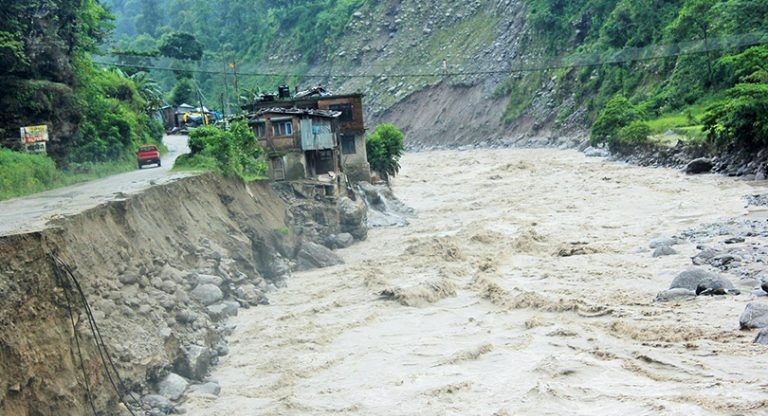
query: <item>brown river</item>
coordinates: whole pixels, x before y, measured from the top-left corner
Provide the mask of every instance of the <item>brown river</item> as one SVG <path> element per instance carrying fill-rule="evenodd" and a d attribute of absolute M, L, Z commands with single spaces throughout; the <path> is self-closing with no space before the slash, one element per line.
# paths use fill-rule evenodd
<path fill-rule="evenodd" d="M 704 223 L 750 214 L 743 195 L 766 191 L 766 185 L 713 175 L 687 176 L 675 170 L 637 167 L 559 150 L 472 150 L 410 153 L 402 159 L 402 170 L 393 183 L 394 193 L 417 213 L 408 227 L 371 229 L 368 240 L 338 252 L 347 264 L 295 274 L 286 288 L 270 294 L 270 305 L 240 311 L 228 353 L 210 375 L 223 387 L 220 396 L 192 395 L 183 406 L 192 415 L 738 415 L 768 414 L 768 347 L 752 343 L 756 331 L 739 331 L 738 317 L 755 295 L 734 276 L 729 276 L 743 294 L 736 296 L 701 296 L 690 301 L 654 303 L 657 292 L 668 288 L 673 277 L 690 266 L 696 248 L 690 242 L 675 246 L 679 254 L 653 258 L 649 242 Z"/>

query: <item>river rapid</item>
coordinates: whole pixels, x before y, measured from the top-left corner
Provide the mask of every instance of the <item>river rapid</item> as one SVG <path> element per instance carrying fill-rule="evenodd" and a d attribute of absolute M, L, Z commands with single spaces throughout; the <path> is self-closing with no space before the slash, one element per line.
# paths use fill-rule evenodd
<path fill-rule="evenodd" d="M 506 150 L 436 151 L 406 154 L 392 190 L 417 214 L 406 227 L 372 229 L 367 240 L 339 252 L 347 264 L 294 274 L 287 287 L 270 295 L 270 305 L 243 310 L 232 322 L 238 326 L 230 338 L 230 350 L 210 376 L 222 386 L 220 397 L 192 394 L 182 406 L 191 415 L 728 415 L 768 413 L 768 369 L 765 365 L 766 346 L 751 343 L 756 332 L 739 330 L 738 318 L 747 302 L 757 299 L 737 276 L 728 276 L 743 293 L 737 296 L 701 296 L 689 301 L 654 303 L 657 292 L 668 288 L 674 276 L 690 267 L 696 244 L 688 242 L 675 246 L 678 254 L 652 258 L 649 242 L 655 238 L 668 237 L 701 224 L 750 214 L 743 196 L 766 190 L 764 185 L 713 175 L 687 176 L 675 170 L 638 167 L 584 156 L 574 150 Z"/>

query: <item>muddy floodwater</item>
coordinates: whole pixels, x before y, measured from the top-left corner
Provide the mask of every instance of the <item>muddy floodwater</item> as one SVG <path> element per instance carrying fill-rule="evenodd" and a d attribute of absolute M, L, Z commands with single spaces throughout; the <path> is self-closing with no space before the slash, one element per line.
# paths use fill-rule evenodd
<path fill-rule="evenodd" d="M 407 227 L 372 229 L 368 240 L 338 252 L 347 264 L 294 274 L 287 287 L 270 294 L 270 305 L 243 310 L 232 322 L 238 326 L 230 338 L 230 350 L 210 375 L 223 387 L 220 396 L 192 395 L 183 406 L 192 415 L 731 415 L 768 413 L 768 347 L 752 343 L 756 331 L 740 331 L 738 319 L 748 301 L 758 300 L 736 276 L 728 276 L 743 293 L 737 296 L 701 296 L 689 301 L 658 303 L 653 299 L 677 274 L 690 267 L 696 244 L 680 243 L 674 256 L 652 257 L 648 242 L 706 223 L 750 214 L 743 196 L 765 190 L 765 185 L 713 175 L 687 176 L 675 170 L 638 167 L 587 157 L 575 151 L 541 150 L 475 150 L 408 153 L 393 184 L 394 193 L 417 213 Z"/>

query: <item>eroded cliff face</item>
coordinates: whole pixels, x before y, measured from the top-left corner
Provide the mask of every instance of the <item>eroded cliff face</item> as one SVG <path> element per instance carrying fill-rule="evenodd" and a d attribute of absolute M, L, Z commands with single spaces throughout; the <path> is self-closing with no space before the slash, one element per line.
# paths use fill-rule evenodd
<path fill-rule="evenodd" d="M 326 80 L 334 91 L 360 91 L 366 94 L 367 120 L 370 127 L 383 122 L 392 122 L 406 133 L 408 145 L 412 148 L 449 147 L 481 143 L 492 146 L 563 145 L 574 146 L 587 137 L 584 105 L 569 97 L 556 97 L 557 76 L 546 73 L 531 81 L 529 94 L 517 98 L 504 93 L 501 87 L 510 77 L 522 77 L 527 72 L 514 72 L 520 68 L 530 68 L 541 54 L 532 48 L 525 20 L 526 8 L 522 0 L 479 0 L 471 2 L 402 0 L 368 3 L 355 13 L 337 49 L 310 73 L 340 75 Z M 504 123 L 504 112 L 509 104 L 517 105 L 523 102 L 521 115 Z M 292 57 L 276 57 L 275 61 L 288 60 Z"/>
<path fill-rule="evenodd" d="M 288 207 L 267 182 L 246 184 L 208 174 L 183 179 L 55 221 L 51 227 L 37 233 L 0 237 L 0 415 L 81 415 L 91 412 L 86 384 L 90 386 L 94 407 L 105 414 L 126 414 L 106 374 L 84 308 L 72 282 L 64 283 L 57 277 L 52 254 L 70 266 L 86 296 L 105 343 L 125 385 L 129 405 L 157 389 L 171 372 L 182 376 L 192 384 L 201 382 L 217 357 L 226 354 L 227 317 L 237 313 L 239 307 L 255 307 L 268 301 L 269 292 L 286 283 L 299 252 L 306 251 L 301 230 L 292 229 Z M 69 307 L 73 309 L 74 327 L 70 320 Z"/>

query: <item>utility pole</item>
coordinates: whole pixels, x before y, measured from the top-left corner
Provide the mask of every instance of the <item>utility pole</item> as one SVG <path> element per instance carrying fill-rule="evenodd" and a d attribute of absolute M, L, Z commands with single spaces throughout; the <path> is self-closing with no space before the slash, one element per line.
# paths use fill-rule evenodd
<path fill-rule="evenodd" d="M 228 88 L 227 70 L 225 67 L 224 76 L 224 96 L 222 104 L 222 109 L 225 113 L 225 120 L 227 116 L 231 114 L 230 108 Z"/>
<path fill-rule="evenodd" d="M 236 68 L 236 63 L 233 59 L 233 63 L 230 64 L 230 66 L 233 70 L 234 74 L 234 86 L 236 97 L 238 108 L 240 105 L 240 97 L 238 85 L 237 71 Z"/>

